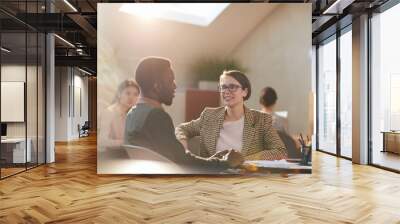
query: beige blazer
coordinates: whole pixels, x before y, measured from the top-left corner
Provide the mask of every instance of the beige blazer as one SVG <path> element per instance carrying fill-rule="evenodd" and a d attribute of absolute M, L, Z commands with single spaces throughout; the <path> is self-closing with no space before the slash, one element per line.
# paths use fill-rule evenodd
<path fill-rule="evenodd" d="M 242 144 L 242 153 L 245 157 L 246 160 L 254 160 L 258 159 L 273 160 L 287 158 L 287 154 L 286 149 L 275 129 L 272 126 L 272 119 L 271 115 L 245 107 L 245 111 L 244 126 Z M 182 124 L 176 127 L 175 132 L 177 139 L 183 139 L 187 140 L 193 137 L 200 136 L 201 152 L 201 157 L 208 157 L 216 153 L 216 149 L 217 141 L 219 137 L 221 128 L 222 128 L 225 116 L 225 107 L 219 107 L 217 108 L 206 108 L 202 113 L 198 119 Z"/>

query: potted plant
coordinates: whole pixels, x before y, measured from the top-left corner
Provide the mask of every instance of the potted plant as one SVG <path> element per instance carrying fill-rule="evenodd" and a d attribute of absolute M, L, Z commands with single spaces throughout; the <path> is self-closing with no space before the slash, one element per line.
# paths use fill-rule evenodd
<path fill-rule="evenodd" d="M 206 90 L 216 90 L 218 85 L 219 77 L 224 70 L 238 70 L 244 72 L 245 70 L 238 61 L 232 58 L 226 58 L 208 57 L 204 57 L 197 60 L 191 65 L 190 70 L 191 73 L 196 75 L 196 80 L 198 83 L 198 88 Z"/>

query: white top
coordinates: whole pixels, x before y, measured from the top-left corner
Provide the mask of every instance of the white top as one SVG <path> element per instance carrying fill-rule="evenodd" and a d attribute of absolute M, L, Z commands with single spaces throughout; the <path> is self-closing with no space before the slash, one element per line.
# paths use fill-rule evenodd
<path fill-rule="evenodd" d="M 264 112 L 265 113 L 270 114 L 272 118 L 272 126 L 278 131 L 280 131 L 288 133 L 288 125 L 287 112 L 285 111 L 279 112 L 272 112 L 274 113 Z M 286 116 L 281 116 L 281 114 L 284 114 L 281 112 L 285 112 L 286 112 Z"/>
<path fill-rule="evenodd" d="M 272 126 L 278 131 L 282 131 L 288 133 L 288 122 L 287 118 L 281 116 L 276 113 L 273 113 L 272 116 Z"/>
<path fill-rule="evenodd" d="M 222 127 L 220 131 L 220 135 L 217 141 L 216 149 L 216 153 L 224 150 L 234 149 L 236 151 L 241 152 L 242 148 L 243 131 L 244 127 L 244 116 L 242 116 L 242 118 L 236 121 L 232 121 L 224 122 Z"/>

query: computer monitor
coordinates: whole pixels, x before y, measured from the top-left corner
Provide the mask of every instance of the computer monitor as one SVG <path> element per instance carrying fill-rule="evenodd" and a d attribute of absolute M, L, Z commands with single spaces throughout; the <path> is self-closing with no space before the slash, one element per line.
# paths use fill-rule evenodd
<path fill-rule="evenodd" d="M 6 137 L 7 135 L 7 124 L 5 123 L 1 123 L 1 136 L 4 137 L 2 136 Z"/>

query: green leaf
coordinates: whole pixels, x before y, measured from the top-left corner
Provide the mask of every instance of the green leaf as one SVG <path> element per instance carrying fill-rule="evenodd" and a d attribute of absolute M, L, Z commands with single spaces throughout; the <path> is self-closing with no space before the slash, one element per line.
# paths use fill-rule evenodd
<path fill-rule="evenodd" d="M 238 70 L 244 73 L 246 70 L 238 61 L 232 58 L 228 58 L 206 57 L 202 57 L 193 62 L 190 67 L 189 71 L 196 77 L 196 81 L 204 80 L 207 81 L 218 81 L 221 74 L 226 70 Z"/>

